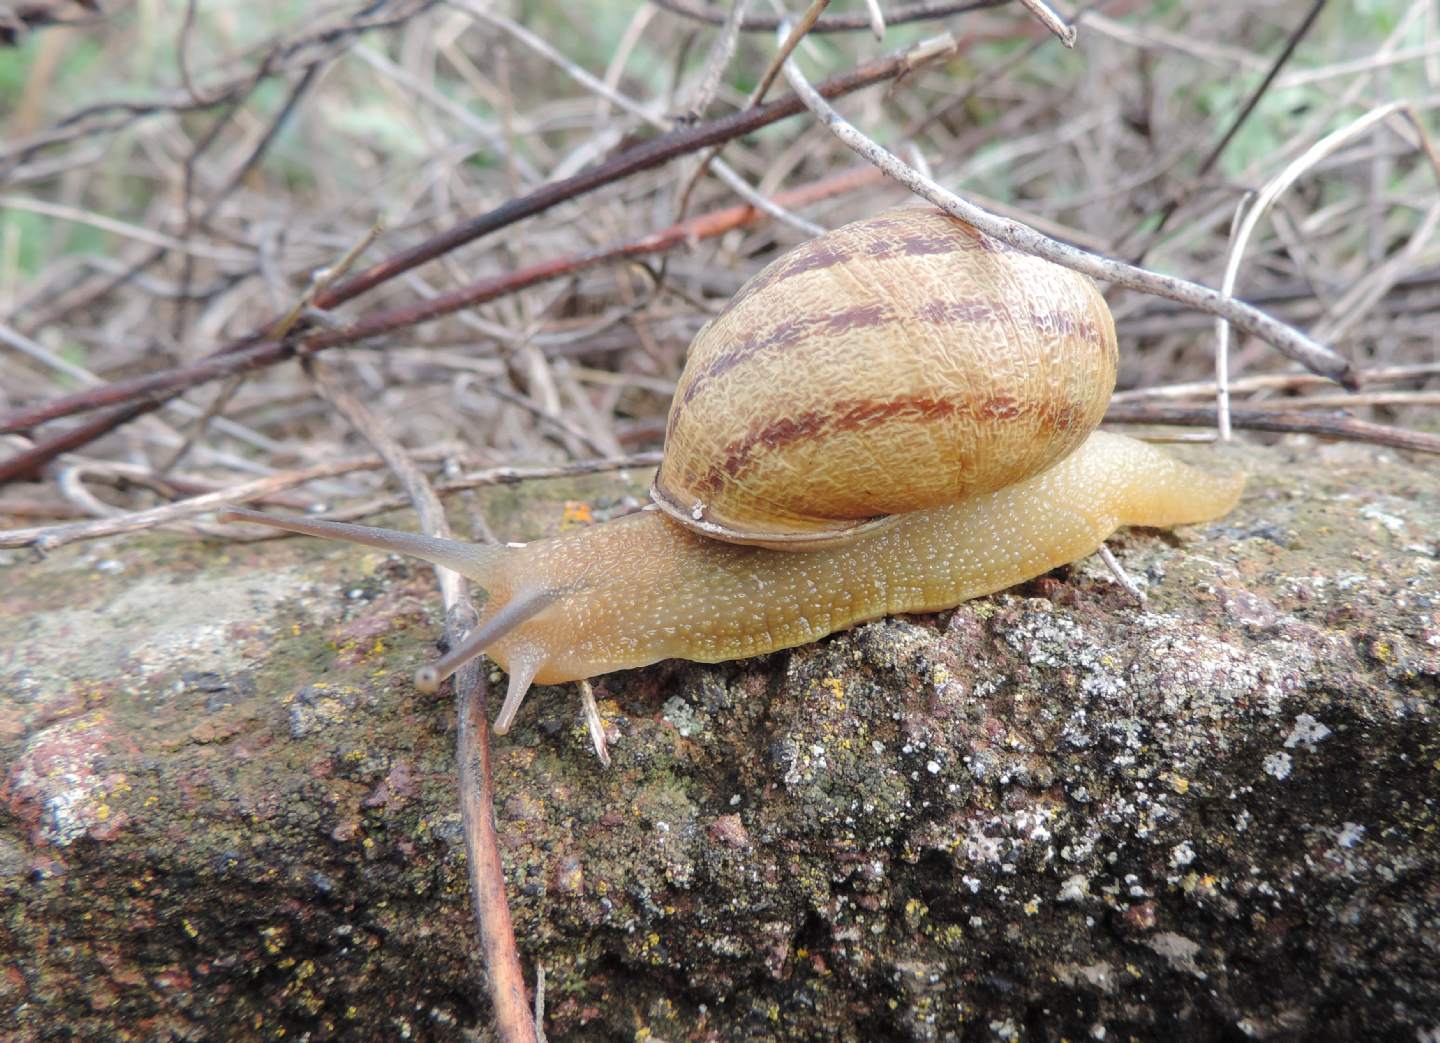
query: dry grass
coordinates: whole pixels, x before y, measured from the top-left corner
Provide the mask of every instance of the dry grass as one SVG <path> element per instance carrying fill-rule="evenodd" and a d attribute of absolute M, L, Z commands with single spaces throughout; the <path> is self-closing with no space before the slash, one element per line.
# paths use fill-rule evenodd
<path fill-rule="evenodd" d="M 302 302 L 315 280 L 383 221 L 359 268 L 614 154 L 678 121 L 711 118 L 741 107 L 775 52 L 772 32 L 744 32 L 709 84 L 705 68 L 722 30 L 653 5 L 604 2 L 500 4 L 501 19 L 477 17 L 481 4 L 381 3 L 109 4 L 98 19 L 78 4 L 25 5 L 88 23 L 18 32 L 0 67 L 0 416 L 110 381 L 192 364 Z M 866 30 L 807 36 L 798 56 L 813 80 L 949 29 L 960 46 L 950 57 L 837 102 L 850 119 L 966 197 L 1081 246 L 1219 287 L 1238 207 L 1318 141 L 1381 105 L 1408 102 L 1414 121 L 1390 114 L 1312 162 L 1255 227 L 1235 293 L 1322 337 L 1364 369 L 1434 364 L 1440 296 L 1437 171 L 1423 151 L 1440 97 L 1440 29 L 1427 2 L 1327 6 L 1213 164 L 1205 163 L 1310 10 L 1310 2 L 1257 5 L 1141 4 L 1119 0 L 1082 19 L 1077 49 L 1067 52 L 1017 4 L 890 27 L 882 44 Z M 902 189 L 873 184 L 799 208 L 796 222 L 761 220 L 665 253 L 592 266 L 453 314 L 332 350 L 324 357 L 399 442 L 437 467 L 553 464 L 653 449 L 688 338 L 747 276 L 816 226 L 831 227 L 904 199 Z M 366 452 L 293 360 L 198 386 L 0 489 L 0 517 L 13 525 L 144 508 Z M 341 325 L 542 262 L 631 240 L 670 226 L 695 160 L 687 156 L 558 205 L 302 320 L 296 331 Z M 1127 389 L 1207 380 L 1213 368 L 1214 319 L 1130 292 L 1114 292 Z M 765 198 L 822 180 L 856 163 L 808 114 L 726 144 L 719 157 Z M 1332 390 L 1304 381 L 1243 382 L 1294 368 L 1261 341 L 1244 338 L 1231 350 L 1237 409 Z M 282 494 L 290 507 L 372 501 L 386 492 L 382 470 L 335 474 Z M 1372 395 L 1353 408 L 1359 418 L 1435 430 L 1434 396 Z M 0 439 L 2 458 L 55 438 L 96 413 L 42 423 Z M 735 190 L 710 172 L 695 187 L 688 215 L 734 206 Z M 1410 392 L 1440 387 L 1432 366 L 1384 384 Z M 510 18 L 559 53 L 544 55 L 511 27 Z M 835 4 L 837 15 L 869 17 L 859 1 Z"/>

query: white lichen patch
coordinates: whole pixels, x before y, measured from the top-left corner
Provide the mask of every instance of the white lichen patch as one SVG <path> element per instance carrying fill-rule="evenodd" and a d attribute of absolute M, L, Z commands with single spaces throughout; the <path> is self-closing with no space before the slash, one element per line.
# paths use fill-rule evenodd
<path fill-rule="evenodd" d="M 1300 746 L 1312 752 L 1316 744 L 1331 734 L 1331 729 L 1306 712 L 1297 716 L 1294 726 L 1282 745 L 1288 750 Z"/>
<path fill-rule="evenodd" d="M 662 708 L 662 714 L 665 720 L 672 724 L 680 735 L 687 738 L 700 734 L 703 730 L 703 720 L 686 700 L 679 696 L 674 696 L 665 702 Z"/>
<path fill-rule="evenodd" d="M 1407 525 L 1403 518 L 1384 510 L 1375 504 L 1368 504 L 1359 509 L 1360 517 L 1377 523 L 1390 532 L 1398 534 L 1404 531 Z"/>
<path fill-rule="evenodd" d="M 1282 752 L 1276 752 L 1266 756 L 1262 763 L 1263 770 L 1268 774 L 1279 780 L 1288 778 L 1292 770 L 1292 759 L 1289 754 Z"/>
<path fill-rule="evenodd" d="M 1351 849 L 1359 845 L 1363 838 L 1366 831 L 1364 826 L 1347 820 L 1336 834 L 1336 843 L 1340 848 Z"/>

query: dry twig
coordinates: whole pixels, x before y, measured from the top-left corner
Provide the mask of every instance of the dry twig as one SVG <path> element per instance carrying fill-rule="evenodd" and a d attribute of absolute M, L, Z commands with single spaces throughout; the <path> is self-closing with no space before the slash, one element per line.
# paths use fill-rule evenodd
<path fill-rule="evenodd" d="M 1343 440 L 1356 441 L 1425 453 L 1440 453 L 1440 436 L 1381 425 L 1342 416 L 1309 415 L 1232 409 L 1231 420 L 1235 428 L 1280 433 L 1300 433 Z M 1207 427 L 1214 425 L 1214 409 L 1136 403 L 1111 405 L 1104 418 L 1106 423 L 1149 424 Z"/>
<path fill-rule="evenodd" d="M 910 190 L 1003 243 L 1099 279 L 1177 301 L 1222 317 L 1264 340 L 1298 363 L 1347 387 L 1354 387 L 1350 362 L 1291 327 L 1242 302 L 1195 283 L 1132 266 L 1054 240 L 1017 221 L 998 217 L 968 202 L 924 176 L 844 120 L 807 81 L 792 58 L 785 66 L 788 81 L 810 110 L 842 142 Z"/>
<path fill-rule="evenodd" d="M 459 791 L 473 909 L 482 949 L 497 1031 L 503 1043 L 536 1043 L 536 1025 L 528 1002 L 504 886 L 504 878 L 494 821 L 494 791 L 486 707 L 487 683 L 478 658 L 456 673 L 454 683 L 458 727 L 456 745 Z M 307 360 L 307 371 L 323 395 L 377 451 L 404 486 L 418 516 L 420 531 L 428 535 L 449 539 L 452 535 L 440 500 L 423 473 L 387 432 L 381 422 L 314 360 Z M 446 638 L 452 647 L 459 645 L 478 619 L 462 576 L 436 564 L 435 571 L 446 614 Z"/>
<path fill-rule="evenodd" d="M 898 5 L 887 13 L 884 20 L 889 26 L 941 19 L 978 10 L 1006 5 L 1010 0 L 965 0 L 965 2 L 929 2 Z M 724 8 L 681 0 L 653 0 L 657 5 L 673 13 L 714 25 L 722 25 L 726 17 Z M 866 30 L 875 32 L 874 15 L 867 11 L 865 15 L 836 15 L 819 20 L 813 31 L 823 33 L 851 32 Z M 772 32 L 780 25 L 781 19 L 767 16 L 748 16 L 741 21 L 741 32 Z"/>

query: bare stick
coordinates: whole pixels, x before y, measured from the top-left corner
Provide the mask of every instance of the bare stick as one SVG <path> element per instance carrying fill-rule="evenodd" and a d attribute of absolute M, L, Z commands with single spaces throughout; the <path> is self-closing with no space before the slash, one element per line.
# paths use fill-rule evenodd
<path fill-rule="evenodd" d="M 472 907 L 481 938 L 498 1032 L 504 1043 L 532 1043 L 537 1039 L 535 1023 L 528 1006 L 522 974 L 514 944 L 513 926 L 504 890 L 503 872 L 494 825 L 493 776 L 485 700 L 483 661 L 477 658 L 462 666 L 454 678 L 459 713 L 456 744 L 459 769 L 458 783 L 472 894 Z M 453 623 L 447 618 L 447 633 L 461 634 L 468 622 L 457 614 Z"/>
<path fill-rule="evenodd" d="M 1111 402 L 1117 404 L 1156 399 L 1176 399 L 1206 397 L 1215 395 L 1216 385 L 1210 381 L 1200 381 L 1118 391 L 1111 397 Z M 1238 394 L 1264 390 L 1289 390 L 1329 385 L 1329 381 L 1308 373 L 1293 372 L 1252 376 L 1230 381 L 1231 392 Z M 1355 372 L 1360 387 L 1370 387 L 1380 384 L 1425 379 L 1440 374 L 1440 362 L 1422 364 L 1372 368 Z M 1298 403 L 1310 399 L 1295 399 Z M 1277 405 L 1274 400 L 1267 405 Z"/>
<path fill-rule="evenodd" d="M 486 681 L 477 659 L 473 659 L 456 673 L 458 781 L 474 914 L 481 943 L 498 1034 L 505 1043 L 536 1043 L 535 1023 L 529 1007 L 504 888 L 503 871 L 494 824 L 493 787 L 486 710 Z M 348 392 L 314 360 L 307 360 L 306 369 L 324 395 L 373 446 L 401 481 L 413 501 L 422 533 L 441 538 L 452 537 L 442 504 L 422 472 L 366 406 Z M 446 635 L 452 647 L 460 647 L 477 618 L 462 576 L 438 565 L 435 569 L 446 611 Z"/>
<path fill-rule="evenodd" d="M 361 254 L 382 231 L 383 225 L 377 222 L 340 260 L 337 264 L 315 272 L 309 287 L 281 321 L 277 336 L 283 336 L 312 304 L 316 295 L 333 282 L 348 272 Z M 225 409 L 230 399 L 244 382 L 239 376 L 229 378 L 207 408 L 190 427 L 182 442 L 168 459 L 157 468 L 162 474 L 172 470 L 185 456 L 204 432 L 210 421 Z M 193 5 L 187 8 L 187 18 L 193 14 Z"/>
<path fill-rule="evenodd" d="M 1340 416 L 1310 415 L 1241 410 L 1230 413 L 1235 428 L 1283 433 L 1301 433 L 1342 440 L 1363 442 L 1419 452 L 1440 454 L 1440 436 L 1382 425 Z M 1111 406 L 1104 418 L 1105 423 L 1156 424 L 1201 427 L 1213 427 L 1215 420 L 1214 408 L 1132 404 Z"/>
<path fill-rule="evenodd" d="M 546 41 L 511 20 L 491 12 L 470 0 L 453 0 L 475 19 L 504 30 L 531 49 L 555 63 L 580 84 L 623 110 L 663 130 L 670 130 L 670 123 L 641 106 L 573 63 Z M 734 192 L 747 202 L 785 223 L 796 224 L 808 235 L 817 235 L 823 230 L 790 214 L 766 200 L 735 171 L 723 163 L 715 162 L 715 172 Z M 756 103 L 752 101 L 748 108 L 753 108 Z"/>
<path fill-rule="evenodd" d="M 789 97 L 690 127 L 677 129 L 640 144 L 573 176 L 547 184 L 375 264 L 323 295 L 315 304 L 323 309 L 331 308 L 424 263 L 497 230 L 603 187 L 710 145 L 740 137 L 804 110 L 798 99 Z M 841 95 L 900 75 L 912 69 L 914 48 L 907 48 L 897 53 L 861 64 L 848 72 L 827 78 L 818 86 L 825 96 Z M 238 350 L 267 334 L 263 329 L 250 338 L 222 350 Z"/>
<path fill-rule="evenodd" d="M 0 549 L 31 546 L 43 553 L 76 541 L 140 531 L 179 522 L 227 504 L 249 503 L 273 498 L 276 494 L 316 480 L 380 468 L 386 464 L 380 457 L 372 456 L 324 463 L 194 495 L 184 500 L 154 508 L 74 523 L 0 531 Z M 613 470 L 652 467 L 659 463 L 659 453 L 644 453 L 630 456 L 581 461 L 550 467 L 518 468 L 509 466 L 486 469 L 440 483 L 439 489 L 446 492 L 538 479 L 581 475 Z M 388 498 L 354 508 L 327 513 L 326 517 L 335 520 L 349 520 L 403 505 L 399 498 Z M 417 462 L 439 459 L 447 454 L 433 452 L 412 454 Z"/>
<path fill-rule="evenodd" d="M 665 134 L 562 181 L 552 182 L 373 265 L 320 297 L 315 306 L 326 310 L 462 245 L 569 200 L 691 152 L 748 133 L 804 110 L 798 99 L 788 97 L 768 104 Z M 65 434 L 38 442 L 29 450 L 0 463 L 0 484 L 22 475 L 30 475 L 59 454 L 83 446 L 156 407 L 153 403 L 135 403 Z M 901 75 L 914 67 L 917 52 L 932 53 L 932 45 L 922 44 L 861 65 L 845 73 L 828 78 L 819 87 L 828 96 L 846 93 Z M 70 396 L 0 418 L 0 431 L 25 429 L 44 420 L 131 399 L 156 388 L 143 378 L 144 391 L 128 391 L 116 396 L 117 384 L 99 390 L 103 401 Z M 216 379 L 246 367 L 227 368 L 222 356 L 276 346 L 266 341 L 270 323 L 229 344 L 196 365 L 207 373 L 192 383 Z M 283 349 L 278 357 L 288 357 L 288 349 Z"/>
<path fill-rule="evenodd" d="M 1335 410 L 1346 410 L 1374 406 L 1400 407 L 1405 406 L 1440 406 L 1440 390 L 1397 390 L 1308 396 L 1291 398 L 1270 398 L 1262 401 L 1266 411 L 1285 412 Z"/>
<path fill-rule="evenodd" d="M 924 2 L 898 6 L 890 11 L 884 19 L 890 26 L 928 20 L 937 20 L 982 9 L 1004 5 L 1010 0 L 965 0 L 965 2 Z M 653 0 L 657 5 L 673 13 L 715 25 L 721 25 L 725 19 L 724 9 L 683 0 Z M 834 15 L 820 20 L 813 31 L 820 33 L 847 32 L 870 30 L 874 32 L 873 16 L 868 12 L 863 15 Z M 746 16 L 741 23 L 741 31 L 755 32 L 776 30 L 780 23 L 779 18 L 760 16 Z"/>
<path fill-rule="evenodd" d="M 732 0 L 731 7 L 724 23 L 707 56 L 699 81 L 686 107 L 693 118 L 701 118 L 709 108 L 718 90 L 724 71 L 734 56 L 739 36 L 739 27 L 751 0 Z"/>
<path fill-rule="evenodd" d="M 1419 134 L 1423 153 L 1428 157 L 1435 172 L 1440 178 L 1440 159 L 1414 110 L 1405 103 L 1393 103 L 1372 110 L 1348 125 L 1320 139 L 1268 182 L 1247 209 L 1232 240 L 1222 284 L 1222 291 L 1227 295 L 1233 292 L 1245 250 L 1259 220 L 1286 189 L 1323 158 L 1382 120 L 1399 115 L 1408 120 Z M 1230 316 L 1217 312 L 1216 338 L 1217 407 L 1221 440 L 1228 440 L 1230 424 L 1228 418 L 1229 401 L 1227 389 Z M 1431 222 L 1422 222 L 1422 229 Z M 1351 383 L 1352 390 L 1359 385 Z"/>
<path fill-rule="evenodd" d="M 814 0 L 781 45 L 747 100 L 747 108 L 759 104 L 765 97 L 789 56 L 828 5 L 831 0 Z M 688 210 L 689 200 L 697 184 L 711 166 L 724 178 L 723 170 L 728 169 L 717 159 L 725 143 L 721 143 L 714 146 L 703 155 L 678 196 L 676 220 L 682 219 Z M 802 229 L 812 236 L 822 234 L 824 229 L 805 221 L 809 227 Z"/>
<path fill-rule="evenodd" d="M 1353 389 L 1354 375 L 1348 360 L 1265 313 L 1207 287 L 1170 276 L 1155 273 L 1058 242 L 1017 221 L 996 216 L 972 204 L 925 177 L 843 119 L 809 84 L 793 59 L 784 66 L 787 79 L 804 104 L 842 142 L 897 181 L 940 208 L 1007 245 L 1102 280 L 1166 298 L 1218 315 L 1264 340 L 1305 367 Z"/>
<path fill-rule="evenodd" d="M 1056 36 L 1065 47 L 1073 49 L 1077 34 L 1074 25 L 1069 24 L 1042 0 L 1019 0 L 1043 26 Z"/>
<path fill-rule="evenodd" d="M 582 711 L 597 757 L 605 767 L 609 767 L 611 763 L 603 720 L 600 714 L 591 682 L 586 678 L 577 682 L 581 697 Z"/>
<path fill-rule="evenodd" d="M 883 40 L 886 28 L 885 16 L 879 5 L 878 0 L 865 0 L 872 34 L 878 42 Z"/>
<path fill-rule="evenodd" d="M 1301 40 L 1309 30 L 1325 5 L 1327 0 L 1313 0 L 1312 6 L 1300 23 L 1287 39 L 1286 43 L 1274 60 L 1265 76 L 1245 101 L 1219 140 L 1198 166 L 1194 175 L 1195 181 L 1205 178 L 1247 120 L 1290 58 Z M 1177 194 L 1170 197 L 1161 209 L 1154 227 L 1149 230 L 1144 244 L 1133 257 L 1133 261 L 1138 265 L 1154 243 L 1158 241 L 1165 227 L 1181 205 L 1182 197 Z M 1119 241 L 1123 242 L 1130 234 L 1126 233 Z"/>
<path fill-rule="evenodd" d="M 1106 544 L 1102 543 L 1098 549 L 1097 554 L 1119 584 L 1124 589 L 1137 599 L 1142 606 L 1146 604 L 1147 598 L 1145 593 L 1138 586 Z"/>

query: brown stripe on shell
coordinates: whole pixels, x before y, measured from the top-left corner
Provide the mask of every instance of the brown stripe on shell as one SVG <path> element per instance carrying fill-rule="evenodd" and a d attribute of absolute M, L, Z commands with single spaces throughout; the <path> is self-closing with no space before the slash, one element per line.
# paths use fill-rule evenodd
<path fill-rule="evenodd" d="M 1074 312 L 1055 310 L 1031 310 L 1028 316 L 1031 325 L 1038 330 L 1048 332 L 1058 336 L 1078 337 L 1092 343 L 1100 339 L 1100 330 L 1093 318 L 1077 316 Z"/>
<path fill-rule="evenodd" d="M 972 300 L 940 300 L 927 303 L 916 310 L 916 317 L 925 322 L 937 324 L 964 323 L 980 323 L 1012 319 L 1012 313 L 1005 303 L 976 299 Z M 1101 328 L 1094 318 L 1083 307 L 1080 312 L 1055 309 L 1042 311 L 1033 309 L 1023 315 L 1023 319 L 1033 328 L 1043 333 L 1058 337 L 1078 337 L 1091 344 L 1104 343 Z"/>
<path fill-rule="evenodd" d="M 856 329 L 876 326 L 899 318 L 886 304 L 858 305 L 811 320 L 787 319 L 765 331 L 750 337 L 716 357 L 695 374 L 679 400 L 683 403 L 690 403 L 709 381 L 727 372 L 756 355 L 773 350 L 786 350 L 812 335 L 833 335 Z M 937 324 L 1002 322 L 1012 320 L 1011 310 L 1002 302 L 975 299 L 958 301 L 936 300 L 920 306 L 914 314 L 920 321 Z M 1035 329 L 1057 336 L 1077 336 L 1092 344 L 1104 341 L 1095 319 L 1060 310 L 1042 311 L 1031 310 L 1025 317 Z M 672 413 L 672 430 L 676 413 Z"/>
<path fill-rule="evenodd" d="M 919 307 L 916 312 L 918 318 L 929 323 L 944 324 L 961 322 L 978 324 L 997 320 L 1004 309 L 1002 305 L 999 309 L 988 300 L 935 300 Z"/>
<path fill-rule="evenodd" d="M 775 451 L 799 441 L 831 433 L 855 431 L 888 422 L 925 423 L 963 413 L 985 421 L 1013 421 L 1031 413 L 1037 434 L 1072 430 L 1086 421 L 1088 410 L 1083 402 L 1067 401 L 1026 404 L 1009 395 L 995 395 L 971 399 L 952 399 L 921 395 L 911 395 L 887 400 L 865 399 L 841 400 L 830 411 L 808 410 L 793 417 L 775 417 L 753 432 L 726 444 L 721 461 L 712 465 L 696 484 L 697 492 L 711 496 L 744 474 L 754 464 L 757 450 Z"/>
<path fill-rule="evenodd" d="M 975 412 L 978 417 L 989 420 L 1011 420 L 1020 416 L 1023 410 L 1019 401 L 1012 396 L 1006 395 L 996 395 L 984 400 L 977 405 Z"/>
<path fill-rule="evenodd" d="M 787 277 L 807 271 L 824 269 L 851 260 L 853 255 L 826 242 L 822 238 L 814 241 L 810 246 L 796 251 L 789 263 L 784 266 L 784 276 Z"/>
<path fill-rule="evenodd" d="M 940 211 L 900 211 L 891 216 L 871 219 L 863 223 L 866 234 L 893 230 L 899 234 L 870 242 L 864 249 L 864 255 L 873 258 L 930 256 L 954 252 L 982 251 L 988 253 L 1013 252 L 1011 247 Z M 718 315 L 723 316 L 757 293 L 804 272 L 822 270 L 854 259 L 858 256 L 827 241 L 833 232 L 799 247 L 778 259 L 754 277 L 736 293 Z M 916 232 L 916 213 L 942 218 L 949 227 L 933 232 Z"/>
<path fill-rule="evenodd" d="M 722 460 L 710 467 L 698 484 L 700 491 L 712 494 L 750 468 L 757 448 L 773 450 L 828 432 L 850 431 L 887 421 L 902 420 L 921 422 L 949 415 L 961 407 L 957 401 L 929 396 L 907 396 L 890 400 L 859 399 L 836 401 L 833 409 L 826 411 L 810 410 L 793 417 L 774 417 L 757 430 L 731 442 L 724 448 Z"/>
<path fill-rule="evenodd" d="M 983 248 L 974 238 L 945 231 L 933 233 L 919 233 L 911 231 L 893 238 L 880 239 L 867 245 L 865 252 L 868 257 L 878 259 L 901 257 L 932 256 L 958 252 L 967 252 Z"/>
<path fill-rule="evenodd" d="M 720 312 L 718 317 L 724 316 L 744 301 L 788 278 L 809 271 L 818 271 L 852 260 L 854 255 L 838 248 L 821 238 L 812 241 L 779 258 L 749 280 L 731 299 Z"/>
<path fill-rule="evenodd" d="M 774 350 L 785 350 L 816 335 L 834 335 L 849 331 L 877 326 L 894 320 L 895 316 L 888 304 L 877 303 L 857 306 L 809 319 L 786 319 L 767 330 L 750 337 L 717 356 L 696 373 L 681 397 L 682 404 L 690 402 L 707 382 L 727 372 L 756 354 Z"/>

